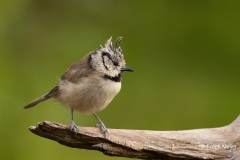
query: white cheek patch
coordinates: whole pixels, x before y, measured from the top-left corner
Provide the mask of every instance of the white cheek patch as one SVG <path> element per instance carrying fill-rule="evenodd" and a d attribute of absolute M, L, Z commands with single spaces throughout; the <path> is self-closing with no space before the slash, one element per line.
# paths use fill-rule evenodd
<path fill-rule="evenodd" d="M 104 71 L 105 68 L 102 61 L 101 53 L 98 51 L 97 50 L 95 54 L 94 52 L 91 56 L 91 60 L 90 63 L 92 67 L 93 68 L 97 70 Z"/>
<path fill-rule="evenodd" d="M 114 66 L 112 61 L 106 56 L 102 57 L 104 58 L 104 66 L 105 66 L 107 70 L 111 71 L 115 68 L 113 68 Z"/>

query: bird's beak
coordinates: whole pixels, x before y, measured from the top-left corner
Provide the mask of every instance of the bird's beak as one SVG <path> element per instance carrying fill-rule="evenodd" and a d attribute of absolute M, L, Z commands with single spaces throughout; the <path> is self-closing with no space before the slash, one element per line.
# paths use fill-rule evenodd
<path fill-rule="evenodd" d="M 122 68 L 121 71 L 127 71 L 134 72 L 134 70 L 126 66 Z"/>

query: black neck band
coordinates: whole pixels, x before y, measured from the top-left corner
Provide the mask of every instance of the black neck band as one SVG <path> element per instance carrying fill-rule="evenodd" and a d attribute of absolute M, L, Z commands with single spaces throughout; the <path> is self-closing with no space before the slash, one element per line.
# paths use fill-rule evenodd
<path fill-rule="evenodd" d="M 113 77 L 106 75 L 104 75 L 104 79 L 105 78 L 115 82 L 120 82 L 121 81 L 121 77 L 122 77 L 121 73 L 117 75 L 118 76 Z"/>

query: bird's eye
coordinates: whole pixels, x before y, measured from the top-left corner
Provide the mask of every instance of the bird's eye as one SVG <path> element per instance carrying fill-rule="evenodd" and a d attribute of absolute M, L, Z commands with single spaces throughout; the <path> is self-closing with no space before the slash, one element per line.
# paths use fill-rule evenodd
<path fill-rule="evenodd" d="M 119 63 L 115 61 L 113 61 L 113 63 L 115 66 L 119 66 Z"/>

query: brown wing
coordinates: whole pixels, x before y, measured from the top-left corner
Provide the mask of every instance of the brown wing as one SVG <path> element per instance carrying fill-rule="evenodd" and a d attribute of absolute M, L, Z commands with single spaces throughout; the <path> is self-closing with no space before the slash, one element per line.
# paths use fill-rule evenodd
<path fill-rule="evenodd" d="M 85 76 L 89 76 L 93 75 L 96 71 L 94 71 L 89 64 L 90 58 L 91 58 L 90 55 L 94 52 L 90 52 L 90 53 L 86 55 L 83 59 L 73 64 L 65 73 L 61 78 L 62 80 L 66 80 L 72 82 L 72 83 L 76 83 L 79 79 Z M 51 91 L 46 94 L 45 94 L 40 97 L 36 99 L 35 100 L 24 107 L 25 109 L 33 107 L 39 103 L 44 101 L 50 98 L 57 96 L 59 93 L 59 87 L 57 84 Z"/>
<path fill-rule="evenodd" d="M 63 80 L 67 80 L 73 83 L 75 83 L 82 77 L 90 75 L 94 70 L 89 64 L 89 62 L 91 58 L 90 56 L 92 52 L 91 52 L 88 54 L 79 61 L 73 64 L 64 74 L 61 78 Z"/>

